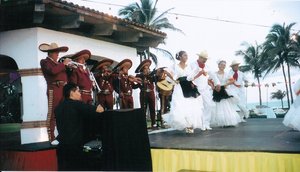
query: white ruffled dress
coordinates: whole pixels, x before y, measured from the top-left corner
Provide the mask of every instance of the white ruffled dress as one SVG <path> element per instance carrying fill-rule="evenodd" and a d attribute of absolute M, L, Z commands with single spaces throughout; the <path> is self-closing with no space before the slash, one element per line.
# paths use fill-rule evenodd
<path fill-rule="evenodd" d="M 175 84 L 172 96 L 172 100 L 170 104 L 170 112 L 164 115 L 163 114 L 163 119 L 166 123 L 168 125 L 172 128 L 176 129 L 177 130 L 182 130 L 186 128 L 191 127 L 195 129 L 198 128 L 203 129 L 203 123 L 202 119 L 203 113 L 203 102 L 202 97 L 201 95 L 196 98 L 192 97 L 186 98 L 183 96 L 183 92 L 181 87 L 180 84 Z M 190 73 L 191 71 L 190 67 L 187 65 L 183 70 L 177 63 L 174 68 L 174 79 L 175 79 L 186 76 L 189 81 L 189 78 L 193 78 Z"/>
<path fill-rule="evenodd" d="M 212 113 L 211 124 L 212 127 L 218 127 L 231 126 L 235 126 L 242 121 L 239 115 L 236 111 L 236 107 L 239 100 L 238 96 L 236 95 L 234 91 L 225 88 L 225 90 L 229 96 L 233 96 L 231 98 L 221 99 L 221 101 L 219 102 L 215 102 L 216 104 L 216 106 Z M 228 75 L 224 74 L 219 74 L 216 72 L 215 74 L 219 80 L 221 84 L 221 85 L 225 85 L 229 78 Z"/>
<path fill-rule="evenodd" d="M 298 92 L 299 94 L 300 86 L 300 78 L 296 83 L 294 87 L 294 92 L 295 92 L 297 96 L 286 115 L 285 116 L 283 122 L 283 123 L 285 126 L 293 128 L 295 130 L 296 130 L 300 131 L 300 94 L 297 95 Z"/>

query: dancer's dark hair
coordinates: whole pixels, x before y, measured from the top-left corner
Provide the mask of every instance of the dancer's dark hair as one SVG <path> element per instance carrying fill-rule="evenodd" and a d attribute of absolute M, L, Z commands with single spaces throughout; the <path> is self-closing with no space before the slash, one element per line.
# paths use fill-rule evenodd
<path fill-rule="evenodd" d="M 181 60 L 180 59 L 184 53 L 187 53 L 184 51 L 178 51 L 180 52 L 176 53 L 175 57 L 177 60 Z"/>

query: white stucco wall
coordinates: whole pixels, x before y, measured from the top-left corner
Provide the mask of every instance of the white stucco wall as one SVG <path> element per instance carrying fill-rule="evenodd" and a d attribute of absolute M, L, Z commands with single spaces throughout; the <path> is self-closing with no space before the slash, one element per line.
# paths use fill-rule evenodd
<path fill-rule="evenodd" d="M 112 59 L 118 62 L 126 58 L 133 60 L 133 65 L 129 73 L 135 76 L 134 71 L 139 63 L 139 59 L 137 56 L 135 48 L 120 45 L 76 35 L 40 28 L 30 28 L 28 29 L 23 29 L 4 32 L 0 32 L 0 54 L 6 55 L 14 59 L 20 69 L 40 68 L 40 60 L 46 57 L 47 54 L 38 50 L 38 46 L 42 43 L 50 43 L 54 42 L 61 46 L 68 46 L 70 50 L 66 53 L 60 53 L 60 57 L 68 54 L 72 54 L 81 50 L 86 49 L 91 51 L 92 55 L 104 57 Z M 48 110 L 47 106 L 46 83 L 43 76 L 26 76 L 21 78 L 23 97 L 23 121 L 33 121 L 46 120 Z M 31 129 L 23 129 L 21 132 L 21 137 L 22 143 L 27 143 L 38 142 L 45 139 L 47 136 L 46 130 L 37 128 Z M 139 90 L 134 90 L 134 107 L 139 109 L 139 96 L 138 94 Z"/>
<path fill-rule="evenodd" d="M 9 31 L 0 33 L 0 53 L 9 56 L 15 60 L 17 64 L 19 69 L 41 68 L 40 67 L 38 56 L 37 45 L 37 28 L 33 28 L 29 29 L 25 29 Z M 21 78 L 22 85 L 23 101 L 23 121 L 33 121 L 46 120 L 47 114 L 47 97 L 45 96 L 46 90 L 45 82 L 43 76 L 27 76 Z"/>
<path fill-rule="evenodd" d="M 47 43 L 49 44 L 53 42 L 57 43 L 60 46 L 68 46 L 69 48 L 68 52 L 64 53 L 60 53 L 60 57 L 69 54 L 73 54 L 84 49 L 87 49 L 91 51 L 92 55 L 99 56 L 112 59 L 115 61 L 119 62 L 126 58 L 132 59 L 133 64 L 132 68 L 129 70 L 129 74 L 135 75 L 134 71 L 140 63 L 139 57 L 137 57 L 137 52 L 135 48 L 130 47 L 98 40 L 93 39 L 86 37 L 65 33 L 55 31 L 42 28 L 36 28 L 38 37 L 37 40 L 38 41 L 37 46 L 43 43 Z M 139 97 L 139 90 L 133 90 L 134 102 L 134 108 L 140 108 Z M 46 57 L 46 53 L 38 51 L 39 60 Z"/>

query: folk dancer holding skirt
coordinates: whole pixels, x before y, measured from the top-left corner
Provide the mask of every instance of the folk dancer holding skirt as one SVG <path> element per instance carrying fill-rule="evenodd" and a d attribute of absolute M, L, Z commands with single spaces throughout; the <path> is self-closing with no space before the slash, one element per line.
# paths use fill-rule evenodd
<path fill-rule="evenodd" d="M 195 75 L 191 75 L 191 70 L 190 66 L 186 64 L 188 57 L 187 53 L 185 51 L 181 51 L 176 55 L 176 59 L 180 61 L 178 64 L 175 64 L 174 69 L 173 76 L 176 80 L 172 97 L 171 106 L 170 112 L 162 116 L 167 125 L 175 129 L 180 130 L 185 129 L 186 133 L 193 133 L 194 129 L 198 128 L 203 129 L 203 123 L 202 119 L 203 113 L 203 104 L 202 97 L 199 93 L 196 86 L 191 82 L 200 76 L 200 74 Z"/>
<path fill-rule="evenodd" d="M 224 70 L 226 66 L 226 61 L 224 60 L 219 60 L 218 63 L 217 61 L 219 70 L 215 73 L 216 77 L 219 79 L 221 86 L 219 90 L 215 89 L 213 91 L 213 101 L 215 102 L 216 106 L 216 107 L 212 114 L 211 122 L 211 126 L 224 127 L 236 126 L 241 120 L 239 115 L 235 110 L 237 102 L 239 101 L 238 96 L 226 89 L 227 85 L 233 84 L 234 80 L 226 74 Z"/>

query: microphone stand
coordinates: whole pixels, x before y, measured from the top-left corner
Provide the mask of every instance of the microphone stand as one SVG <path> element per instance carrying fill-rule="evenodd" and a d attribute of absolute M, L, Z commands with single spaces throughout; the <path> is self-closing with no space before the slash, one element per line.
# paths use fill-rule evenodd
<path fill-rule="evenodd" d="M 115 99 L 117 100 L 116 105 L 117 109 L 121 109 L 121 101 L 120 103 L 121 99 L 120 95 L 121 93 L 121 78 L 119 66 L 116 70 L 116 71 L 118 74 L 118 87 L 117 85 L 118 89 L 118 97 Z"/>

